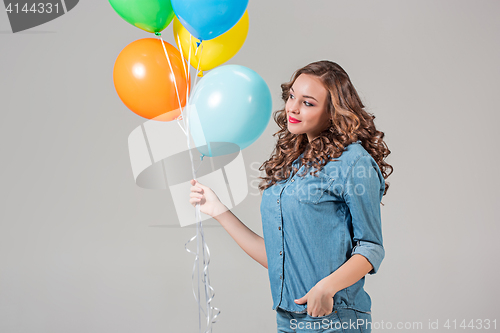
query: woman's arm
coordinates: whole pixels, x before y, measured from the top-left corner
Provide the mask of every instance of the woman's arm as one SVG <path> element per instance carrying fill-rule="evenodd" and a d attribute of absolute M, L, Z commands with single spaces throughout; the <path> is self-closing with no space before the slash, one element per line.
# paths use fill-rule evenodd
<path fill-rule="evenodd" d="M 353 234 L 353 247 L 350 258 L 339 268 L 324 279 L 328 291 L 333 295 L 337 292 L 352 285 L 368 274 L 376 273 L 385 255 L 382 240 L 380 203 L 385 185 L 384 178 L 370 154 L 366 154 L 360 157 L 354 164 L 347 176 L 344 197 L 352 218 Z"/>
<path fill-rule="evenodd" d="M 220 223 L 241 248 L 251 257 L 267 269 L 267 260 L 264 239 L 260 236 L 256 234 L 240 221 L 219 199 L 215 193 L 211 188 L 200 183 L 193 178 L 190 182 L 193 186 L 191 187 L 190 202 L 193 206 L 199 205 L 200 212 L 209 215 Z"/>
<path fill-rule="evenodd" d="M 221 213 L 216 213 L 214 217 L 224 228 L 242 249 L 251 257 L 267 269 L 268 267 L 264 239 L 255 233 L 244 224 L 228 209 L 225 206 L 220 208 Z"/>
<path fill-rule="evenodd" d="M 339 291 L 352 285 L 362 278 L 374 268 L 369 261 L 363 256 L 359 254 L 354 254 L 340 267 L 328 276 L 323 279 L 320 283 L 326 292 L 332 297 Z"/>

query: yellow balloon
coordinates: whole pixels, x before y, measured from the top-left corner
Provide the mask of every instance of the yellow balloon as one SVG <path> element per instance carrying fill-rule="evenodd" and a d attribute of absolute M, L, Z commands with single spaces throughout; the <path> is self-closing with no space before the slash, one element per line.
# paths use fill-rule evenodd
<path fill-rule="evenodd" d="M 248 12 L 246 11 L 238 23 L 225 33 L 211 40 L 204 40 L 197 52 L 197 44 L 200 40 L 192 36 L 187 29 L 184 28 L 178 19 L 174 16 L 173 29 L 174 37 L 178 47 L 182 52 L 185 59 L 190 59 L 191 65 L 195 68 L 199 68 L 200 71 L 209 70 L 214 68 L 224 63 L 233 57 L 240 49 L 244 43 L 248 33 L 249 25 L 249 21 Z M 201 53 L 201 62 L 200 60 Z"/>

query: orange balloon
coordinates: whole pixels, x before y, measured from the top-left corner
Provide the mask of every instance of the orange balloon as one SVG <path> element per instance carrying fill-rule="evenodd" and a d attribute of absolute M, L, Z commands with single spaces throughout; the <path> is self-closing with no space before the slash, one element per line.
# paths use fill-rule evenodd
<path fill-rule="evenodd" d="M 176 119 L 181 113 L 174 80 L 177 86 L 181 106 L 184 107 L 186 103 L 186 92 L 190 86 L 190 78 L 186 79 L 186 72 L 189 68 L 186 61 L 183 66 L 181 53 L 173 45 L 163 41 L 172 66 L 171 72 L 165 52 L 161 44 L 161 40 L 154 38 L 143 38 L 135 41 L 126 46 L 120 53 L 115 62 L 113 73 L 114 86 L 122 102 L 132 111 L 141 117 L 163 121 L 170 121 Z"/>

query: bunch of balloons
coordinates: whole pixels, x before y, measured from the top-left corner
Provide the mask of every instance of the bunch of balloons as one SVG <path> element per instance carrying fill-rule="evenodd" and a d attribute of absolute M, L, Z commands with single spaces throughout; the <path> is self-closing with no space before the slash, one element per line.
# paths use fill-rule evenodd
<path fill-rule="evenodd" d="M 115 62 L 113 73 L 114 85 L 119 97 L 130 110 L 146 119 L 160 121 L 185 121 L 183 109 L 187 108 L 187 132 L 183 129 L 189 145 L 189 133 L 191 133 L 197 149 L 203 155 L 214 157 L 231 153 L 235 149 L 226 149 L 227 146 L 243 149 L 253 143 L 264 131 L 271 117 L 272 100 L 269 88 L 263 79 L 255 71 L 240 65 L 221 65 L 233 57 L 244 44 L 249 28 L 249 19 L 247 11 L 248 0 L 109 0 L 112 7 L 127 22 L 149 33 L 154 33 L 157 38 L 144 38 L 132 42 L 121 51 Z M 202 256 L 196 253 L 196 264 L 202 257 L 204 278 L 200 279 L 200 269 L 198 269 L 198 297 L 192 288 L 198 304 L 200 319 L 202 308 L 199 295 L 201 280 L 205 289 L 207 329 L 203 332 L 211 332 L 211 326 L 218 314 L 212 317 L 212 311 L 218 309 L 210 305 L 213 296 L 208 274 L 209 252 L 205 242 L 197 205 L 197 238 L 201 240 Z M 173 20 L 173 33 L 178 49 L 161 38 L 161 33 Z M 202 77 L 191 90 L 190 64 L 197 72 L 196 78 Z M 195 173 L 193 160 L 190 160 L 194 178 Z M 191 117 L 191 110 L 196 110 L 196 117 Z M 203 76 L 203 71 L 210 71 Z"/>
<path fill-rule="evenodd" d="M 194 105 L 197 113 L 197 129 L 203 128 L 203 133 L 192 131 L 191 133 L 197 146 L 212 142 L 225 142 L 235 144 L 243 149 L 255 141 L 264 131 L 271 117 L 272 99 L 267 83 L 254 71 L 241 65 L 221 65 L 229 60 L 240 50 L 246 39 L 249 27 L 249 18 L 247 10 L 248 0 L 109 0 L 112 7 L 125 21 L 147 32 L 155 34 L 157 38 L 143 38 L 130 43 L 121 51 L 116 60 L 113 72 L 114 85 L 119 97 L 128 108 L 139 116 L 160 121 L 179 121 L 184 107 Z M 161 32 L 173 21 L 173 33 L 178 49 L 161 38 Z M 191 91 L 190 65 L 197 70 L 197 77 L 202 77 Z M 216 156 L 216 152 L 210 150 L 202 152 L 205 156 Z M 203 71 L 210 71 L 204 76 Z"/>

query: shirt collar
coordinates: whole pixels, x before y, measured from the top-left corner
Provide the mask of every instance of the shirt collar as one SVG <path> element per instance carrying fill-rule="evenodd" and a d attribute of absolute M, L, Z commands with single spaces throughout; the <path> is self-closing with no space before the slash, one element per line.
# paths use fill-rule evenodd
<path fill-rule="evenodd" d="M 292 166 L 293 164 L 294 166 L 300 163 L 300 159 L 303 157 L 304 153 L 304 152 L 298 156 L 296 160 L 292 162 Z"/>

